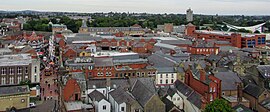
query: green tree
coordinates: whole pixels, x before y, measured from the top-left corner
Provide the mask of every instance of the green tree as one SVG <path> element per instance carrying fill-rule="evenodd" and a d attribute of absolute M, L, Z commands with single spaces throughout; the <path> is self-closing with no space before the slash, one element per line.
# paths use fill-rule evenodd
<path fill-rule="evenodd" d="M 204 112 L 234 112 L 234 111 L 228 103 L 228 102 L 222 99 L 217 99 L 215 100 L 209 104 L 205 106 L 207 107 L 205 109 Z"/>

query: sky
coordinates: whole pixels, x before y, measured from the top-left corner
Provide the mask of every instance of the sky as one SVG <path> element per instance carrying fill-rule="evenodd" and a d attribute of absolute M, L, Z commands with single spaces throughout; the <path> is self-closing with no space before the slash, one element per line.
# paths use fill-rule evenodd
<path fill-rule="evenodd" d="M 157 13 L 168 13 L 185 14 L 186 10 L 191 7 L 195 14 L 208 14 L 213 15 L 217 14 L 222 15 L 270 15 L 270 0 L 1 0 L 0 6 L 0 10 L 16 11 L 21 10 L 29 10 L 48 11 L 71 12 L 87 12 L 91 13 L 96 12 L 136 12 Z"/>

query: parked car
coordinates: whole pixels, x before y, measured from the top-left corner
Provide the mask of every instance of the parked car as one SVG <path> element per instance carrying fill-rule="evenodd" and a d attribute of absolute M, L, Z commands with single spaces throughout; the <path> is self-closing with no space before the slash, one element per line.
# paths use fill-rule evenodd
<path fill-rule="evenodd" d="M 29 103 L 29 107 L 31 108 L 35 108 L 36 107 L 35 103 L 31 102 L 33 103 Z"/>

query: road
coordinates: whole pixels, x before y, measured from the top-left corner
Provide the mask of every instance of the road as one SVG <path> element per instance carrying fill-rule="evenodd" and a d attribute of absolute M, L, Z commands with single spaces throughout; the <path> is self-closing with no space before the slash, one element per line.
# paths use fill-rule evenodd
<path fill-rule="evenodd" d="M 57 101 L 55 100 L 47 100 L 45 101 L 41 104 L 36 106 L 35 108 L 31 108 L 30 111 L 31 112 L 52 112 L 56 105 L 57 108 Z"/>

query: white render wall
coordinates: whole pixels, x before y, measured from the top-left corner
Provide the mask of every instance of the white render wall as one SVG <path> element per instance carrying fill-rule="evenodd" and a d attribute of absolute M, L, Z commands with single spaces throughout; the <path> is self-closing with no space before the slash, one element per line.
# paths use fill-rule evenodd
<path fill-rule="evenodd" d="M 177 79 L 177 73 L 158 73 L 156 76 L 156 85 L 170 85 L 174 83 Z M 166 83 L 166 79 L 168 82 L 169 83 Z M 173 82 L 170 81 L 174 80 L 173 81 Z"/>
<path fill-rule="evenodd" d="M 39 83 L 40 81 L 40 60 L 38 59 L 32 59 L 31 74 L 31 80 L 30 78 L 31 82 L 32 83 Z M 35 70 L 36 67 L 36 72 Z"/>

